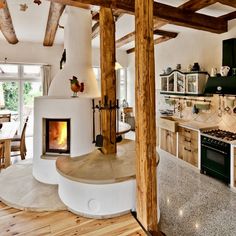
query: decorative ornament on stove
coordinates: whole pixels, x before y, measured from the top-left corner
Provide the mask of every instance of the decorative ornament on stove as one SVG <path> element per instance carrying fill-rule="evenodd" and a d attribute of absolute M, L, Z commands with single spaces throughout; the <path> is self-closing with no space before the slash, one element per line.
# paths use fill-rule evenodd
<path fill-rule="evenodd" d="M 38 5 L 40 5 L 42 2 L 39 0 L 34 0 L 34 3 Z"/>
<path fill-rule="evenodd" d="M 79 82 L 77 77 L 75 76 L 73 76 L 71 80 L 70 78 L 71 89 L 73 92 L 72 98 L 73 97 L 78 97 L 78 92 L 83 92 L 84 90 L 84 84 L 82 81 L 81 83 Z"/>
<path fill-rule="evenodd" d="M 28 5 L 26 4 L 19 4 L 20 8 L 21 9 L 19 10 L 24 12 L 28 9 Z"/>

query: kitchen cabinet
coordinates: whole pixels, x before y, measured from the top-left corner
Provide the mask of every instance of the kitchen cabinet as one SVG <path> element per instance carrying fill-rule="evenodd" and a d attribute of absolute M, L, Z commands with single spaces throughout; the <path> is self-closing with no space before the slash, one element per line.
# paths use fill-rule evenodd
<path fill-rule="evenodd" d="M 177 140 L 176 136 L 176 132 L 172 132 L 168 130 L 161 128 L 159 129 L 160 135 L 160 141 L 159 139 L 160 147 L 161 149 L 166 151 L 175 156 L 176 156 L 177 152 L 176 151 L 176 140 Z"/>
<path fill-rule="evenodd" d="M 204 92 L 206 81 L 207 83 L 208 73 L 206 72 L 182 72 L 177 70 L 173 70 L 170 74 L 164 74 L 160 75 L 161 81 L 161 93 L 172 94 L 194 95 L 197 95 L 205 93 Z"/>
<path fill-rule="evenodd" d="M 185 74 L 177 70 L 175 70 L 170 73 L 170 74 L 165 75 L 161 75 L 161 92 L 168 93 L 185 93 Z"/>
<path fill-rule="evenodd" d="M 191 164 L 196 167 L 198 167 L 198 132 L 193 130 L 181 127 L 179 127 L 178 140 L 178 157 L 183 160 Z"/>
<path fill-rule="evenodd" d="M 204 92 L 205 86 L 207 81 L 208 75 L 206 72 L 196 72 L 194 73 L 187 73 L 186 76 L 186 92 L 187 96 L 189 94 L 194 95 L 203 94 Z"/>

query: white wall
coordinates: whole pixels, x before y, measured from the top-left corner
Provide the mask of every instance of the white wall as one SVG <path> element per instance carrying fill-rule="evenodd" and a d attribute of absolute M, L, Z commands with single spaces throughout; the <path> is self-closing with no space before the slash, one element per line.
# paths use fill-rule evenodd
<path fill-rule="evenodd" d="M 55 45 L 52 47 L 44 47 L 42 43 L 18 42 L 20 43 L 13 45 L 12 45 L 8 43 L 4 40 L 0 40 L 0 61 L 4 62 L 4 58 L 7 58 L 7 62 L 31 63 L 43 63 L 52 65 L 52 76 L 54 76 L 59 69 L 59 66 L 61 57 L 63 50 L 63 45 Z"/>
<path fill-rule="evenodd" d="M 215 34 L 197 30 L 187 29 L 180 33 L 176 38 L 160 44 L 155 46 L 155 68 L 156 88 L 159 88 L 160 84 L 159 74 L 160 74 L 168 67 L 175 68 L 177 63 L 181 64 L 183 70 L 187 70 L 188 65 L 198 61 L 201 67 L 208 71 L 210 74 L 212 66 L 219 69 L 222 63 L 222 40 L 230 38 L 236 38 L 236 20 L 234 20 L 229 23 L 229 32 L 222 34 Z M 128 84 L 129 86 L 127 95 L 129 104 L 133 106 L 135 105 L 134 90 L 135 71 L 134 62 L 135 64 L 134 53 L 129 55 L 128 78 Z"/>
<path fill-rule="evenodd" d="M 116 58 L 117 62 L 119 62 L 122 66 L 123 67 L 128 67 L 128 56 L 126 52 L 127 51 L 121 50 L 116 50 Z M 93 48 L 92 51 L 92 65 L 95 67 L 100 67 L 100 49 L 98 48 Z"/>
<path fill-rule="evenodd" d="M 44 47 L 42 43 L 20 42 L 16 45 L 12 45 L 8 43 L 4 40 L 0 40 L 0 62 L 4 62 L 4 59 L 7 58 L 7 62 L 12 63 L 39 63 L 48 64 L 52 65 L 52 76 L 54 77 L 59 70 L 61 57 L 63 52 L 63 45 L 55 45 L 52 47 Z M 128 67 L 128 57 L 125 51 L 121 50 L 117 50 L 116 55 L 117 61 L 124 67 Z M 100 48 L 92 48 L 92 64 L 95 68 L 100 66 Z"/>

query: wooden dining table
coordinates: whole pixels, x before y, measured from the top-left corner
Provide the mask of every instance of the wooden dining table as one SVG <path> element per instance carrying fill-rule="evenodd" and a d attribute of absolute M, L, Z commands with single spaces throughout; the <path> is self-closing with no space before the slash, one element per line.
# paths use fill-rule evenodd
<path fill-rule="evenodd" d="M 2 123 L 3 125 L 1 129 L 0 130 L 0 142 L 3 143 L 4 143 L 4 151 L 5 163 L 5 167 L 6 167 L 10 166 L 11 162 L 10 160 L 11 154 L 11 141 L 16 133 L 20 126 L 20 122 L 12 121 L 10 122 L 4 122 Z"/>

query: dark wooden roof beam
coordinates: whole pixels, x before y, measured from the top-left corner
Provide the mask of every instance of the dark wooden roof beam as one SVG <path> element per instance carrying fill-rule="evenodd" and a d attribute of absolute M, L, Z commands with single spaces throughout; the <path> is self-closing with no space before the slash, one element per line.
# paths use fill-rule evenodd
<path fill-rule="evenodd" d="M 182 9 L 156 2 L 154 2 L 154 18 L 158 20 L 158 19 L 170 22 L 169 23 L 182 26 L 216 33 L 222 33 L 227 31 L 227 21 L 214 17 L 192 12 Z M 106 0 L 108 1 L 100 0 L 52 0 L 50 1 L 59 2 L 68 5 L 74 5 L 78 2 L 81 3 L 101 6 L 114 9 L 122 10 L 130 14 L 134 14 L 134 10 L 135 0 Z"/>
<path fill-rule="evenodd" d="M 183 9 L 193 12 L 195 12 L 199 10 L 209 6 L 216 3 L 219 0 L 191 0 L 185 3 L 178 7 L 181 9 Z"/>
<path fill-rule="evenodd" d="M 218 0 L 218 2 L 224 5 L 226 5 L 236 8 L 236 1 L 234 0 Z"/>

